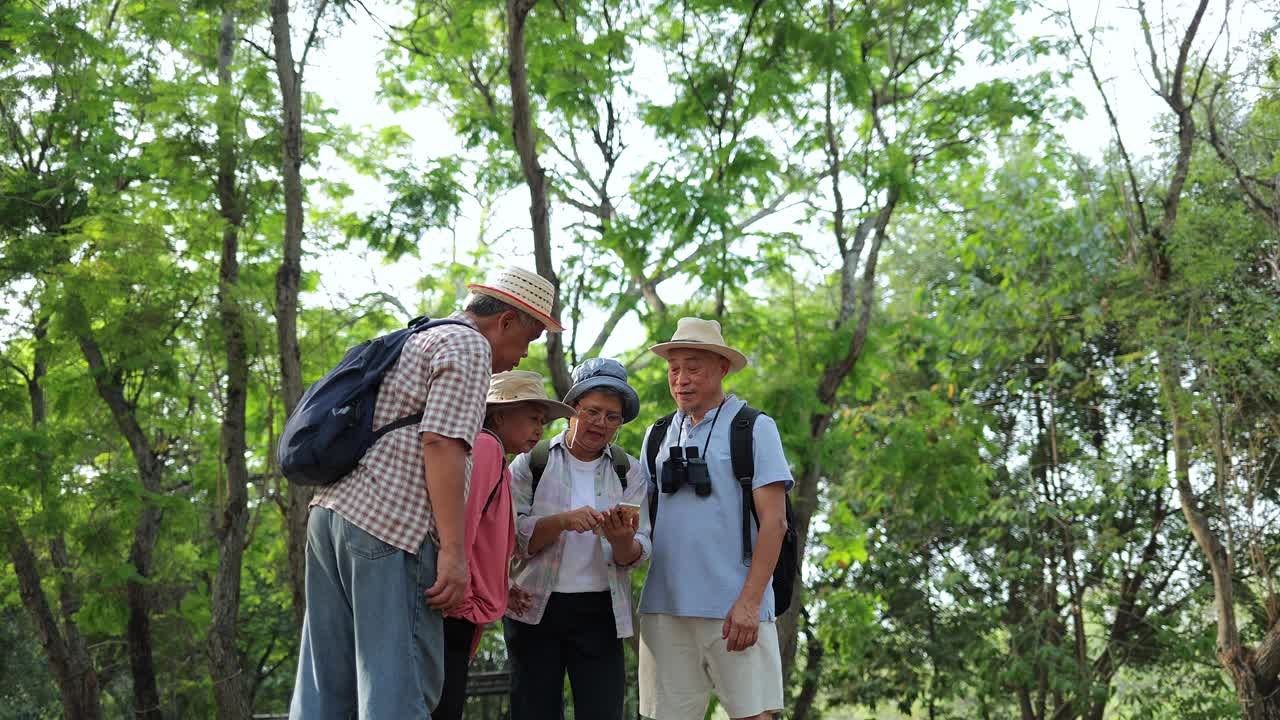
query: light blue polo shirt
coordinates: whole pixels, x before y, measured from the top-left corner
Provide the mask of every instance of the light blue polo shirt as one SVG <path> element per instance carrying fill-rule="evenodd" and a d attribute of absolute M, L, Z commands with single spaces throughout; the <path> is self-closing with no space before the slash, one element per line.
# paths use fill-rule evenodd
<path fill-rule="evenodd" d="M 655 478 L 650 477 L 647 461 L 649 429 L 645 435 L 645 445 L 640 456 L 643 476 L 658 499 L 657 523 L 652 532 L 652 557 L 640 603 L 639 613 L 722 619 L 727 617 L 746 580 L 749 570 L 742 559 L 742 492 L 733 474 L 730 453 L 730 431 L 733 419 L 745 403 L 730 394 L 719 409 L 710 411 L 695 428 L 681 411 L 672 418 L 655 463 L 659 477 L 672 445 L 697 446 L 707 462 L 713 493 L 701 498 L 687 482 L 674 494 L 663 493 Z M 753 436 L 755 472 L 753 488 L 783 481 L 788 492 L 794 484 L 775 421 L 762 414 L 755 420 Z M 761 603 L 760 620 L 774 619 L 774 597 L 771 585 L 766 590 Z M 751 534 L 753 545 L 759 528 L 752 521 Z"/>

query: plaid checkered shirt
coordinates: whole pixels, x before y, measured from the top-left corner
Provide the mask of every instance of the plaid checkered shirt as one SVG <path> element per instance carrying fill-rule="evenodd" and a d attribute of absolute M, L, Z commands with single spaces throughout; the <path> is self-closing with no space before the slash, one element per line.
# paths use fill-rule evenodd
<path fill-rule="evenodd" d="M 469 326 L 447 325 L 415 333 L 405 344 L 396 365 L 385 376 L 376 401 L 374 420 L 375 428 L 421 411 L 423 416 L 419 425 L 390 432 L 374 444 L 347 477 L 318 491 L 310 505 L 328 508 L 377 538 L 408 553 L 416 554 L 427 536 L 439 545 L 432 508 L 425 479 L 421 434 L 428 432 L 464 441 L 468 449 L 482 426 L 492 365 L 490 345 L 466 316 L 454 315 Z M 466 466 L 469 474 L 471 465 L 469 452 Z"/>

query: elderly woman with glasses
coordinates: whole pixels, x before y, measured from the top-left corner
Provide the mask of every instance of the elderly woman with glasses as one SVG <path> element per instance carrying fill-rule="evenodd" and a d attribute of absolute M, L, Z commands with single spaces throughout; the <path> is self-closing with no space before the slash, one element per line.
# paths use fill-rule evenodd
<path fill-rule="evenodd" d="M 509 609 L 503 624 L 512 671 L 511 720 L 562 718 L 564 675 L 571 684 L 576 720 L 621 720 L 625 689 L 623 639 L 633 635 L 630 571 L 650 555 L 648 514 L 640 511 L 648 495 L 639 462 L 611 443 L 619 427 L 639 414 L 639 395 L 628 385 L 626 369 L 614 359 L 590 359 L 572 372 L 573 385 L 563 400 L 577 411 L 565 431 L 512 462 L 512 485 L 517 511 L 517 547 L 510 582 L 530 599 L 525 608 Z"/>

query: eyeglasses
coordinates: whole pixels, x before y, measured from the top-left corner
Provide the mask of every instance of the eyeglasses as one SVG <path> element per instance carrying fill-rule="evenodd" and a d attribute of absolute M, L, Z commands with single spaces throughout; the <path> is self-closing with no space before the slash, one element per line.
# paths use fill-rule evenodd
<path fill-rule="evenodd" d="M 624 419 L 621 414 L 610 412 L 607 413 L 595 408 L 587 408 L 580 411 L 578 415 L 593 424 L 600 424 L 610 428 L 615 428 L 623 424 Z"/>

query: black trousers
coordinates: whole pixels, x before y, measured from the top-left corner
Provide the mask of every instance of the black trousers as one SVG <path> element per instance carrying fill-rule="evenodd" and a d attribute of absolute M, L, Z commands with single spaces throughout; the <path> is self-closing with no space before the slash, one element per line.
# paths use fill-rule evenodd
<path fill-rule="evenodd" d="M 475 630 L 474 623 L 462 619 L 445 617 L 443 623 L 445 643 L 444 661 L 445 677 L 441 697 L 439 703 L 431 715 L 431 720 L 462 720 L 466 702 L 466 687 L 470 661 L 470 652 Z"/>
<path fill-rule="evenodd" d="M 575 720 L 622 720 L 625 687 L 625 666 L 622 640 L 617 637 L 610 594 L 606 591 L 594 593 L 552 593 L 541 622 L 535 626 L 504 618 L 505 639 L 512 670 L 511 720 L 564 720 L 563 680 L 567 672 L 573 696 Z"/>

